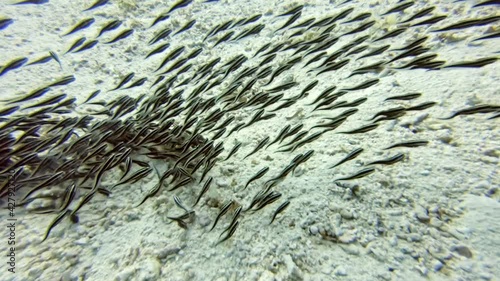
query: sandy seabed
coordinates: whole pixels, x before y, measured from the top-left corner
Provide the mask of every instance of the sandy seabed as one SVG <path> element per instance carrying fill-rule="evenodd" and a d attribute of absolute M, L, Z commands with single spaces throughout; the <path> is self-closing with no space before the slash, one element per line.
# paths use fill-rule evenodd
<path fill-rule="evenodd" d="M 54 214 L 40 215 L 29 211 L 47 202 L 40 200 L 15 209 L 15 273 L 10 273 L 8 234 L 4 227 L 0 249 L 2 258 L 0 280 L 497 280 L 500 275 L 500 207 L 498 194 L 500 143 L 498 126 L 499 118 L 489 119 L 493 114 L 475 114 L 442 120 L 458 110 L 480 104 L 500 105 L 500 64 L 496 62 L 480 68 L 408 69 L 393 69 L 404 62 L 395 62 L 379 72 L 347 77 L 354 69 L 394 57 L 394 51 L 356 61 L 356 54 L 344 69 L 319 75 L 311 71 L 318 63 L 304 67 L 311 55 L 266 86 L 267 78 L 256 83 L 253 89 L 270 89 L 292 80 L 300 84 L 284 92 L 285 97 L 295 96 L 316 78 L 319 84 L 294 106 L 275 112 L 277 116 L 256 123 L 234 134 L 220 138 L 224 143 L 223 160 L 236 143 L 242 142 L 240 151 L 226 161 L 219 161 L 208 174 L 215 181 L 194 209 L 196 216 L 185 230 L 166 217 L 182 214 L 172 198 L 175 194 L 191 207 L 202 186 L 196 182 L 172 192 L 164 190 L 140 206 L 135 207 L 159 180 L 154 172 L 136 183 L 115 187 L 109 198 L 98 195 L 78 212 L 79 222 L 63 221 L 52 230 L 47 240 L 41 241 Z M 275 17 L 306 1 L 223 1 L 204 3 L 198 0 L 170 14 L 170 18 L 149 28 L 154 19 L 173 5 L 173 1 L 130 0 L 114 1 L 96 9 L 83 12 L 93 1 L 51 1 L 40 5 L 11 5 L 6 1 L 0 2 L 0 18 L 11 18 L 15 21 L 0 32 L 0 66 L 20 56 L 33 61 L 52 51 L 59 55 L 61 66 L 54 60 L 9 71 L 0 77 L 0 99 L 4 101 L 21 96 L 65 76 L 74 75 L 75 81 L 54 91 L 78 99 L 71 115 L 80 116 L 102 110 L 99 106 L 81 105 L 91 92 L 102 89 L 95 101 L 109 101 L 123 95 L 134 97 L 154 92 L 150 87 L 157 76 L 154 71 L 168 53 L 181 45 L 186 47 L 184 55 L 199 47 L 203 48 L 192 69 L 177 79 L 182 82 L 202 65 L 220 56 L 222 65 L 241 53 L 249 59 L 244 66 L 256 66 L 263 58 L 252 58 L 256 51 L 267 43 L 286 42 L 291 30 L 275 31 L 288 20 Z M 326 50 L 329 55 L 363 34 L 375 38 L 395 29 L 402 20 L 426 7 L 435 6 L 434 15 L 447 14 L 446 20 L 430 26 L 414 27 L 400 35 L 375 43 L 367 43 L 370 50 L 388 43 L 393 48 L 402 47 L 418 37 L 430 36 L 424 45 L 448 64 L 498 56 L 498 39 L 471 42 L 487 32 L 498 31 L 499 22 L 448 32 L 430 32 L 437 26 L 441 27 L 467 19 L 500 15 L 498 5 L 471 7 L 476 1 L 418 1 L 405 11 L 380 17 L 399 1 L 353 1 L 340 5 L 341 1 L 307 1 L 298 22 L 314 17 L 320 19 L 352 7 L 353 11 L 344 21 L 364 12 L 371 12 L 376 23 L 373 28 L 358 34 L 341 37 L 334 46 Z M 312 112 L 310 104 L 322 91 L 334 85 L 339 89 L 352 87 L 374 78 L 380 79 L 379 83 L 366 89 L 351 91 L 339 100 L 350 101 L 366 97 L 367 101 L 357 107 L 359 111 L 340 127 L 292 152 L 280 152 L 276 144 L 245 158 L 265 136 L 274 139 L 283 126 L 303 124 L 306 130 L 345 110 Z M 246 207 L 266 181 L 278 174 L 297 154 L 314 150 L 313 156 L 273 188 L 282 195 L 278 201 L 254 213 L 244 212 L 233 236 L 217 246 L 221 233 L 231 223 L 231 213 L 224 215 L 213 231 L 209 231 L 222 203 L 233 200 Z M 205 35 L 215 26 L 230 19 L 248 18 L 257 14 L 263 14 L 257 22 L 266 26 L 259 34 L 213 46 L 222 33 L 203 42 Z M 423 111 L 412 111 L 399 118 L 382 122 L 375 130 L 359 134 L 337 134 L 363 126 L 379 111 L 397 106 L 409 106 L 430 101 L 437 104 Z M 377 165 L 374 174 L 345 183 L 356 187 L 356 194 L 335 184 L 333 180 L 351 175 L 373 161 L 388 158 L 398 152 L 406 154 L 404 161 L 391 165 Z M 193 19 L 197 21 L 191 29 L 163 40 L 171 44 L 165 53 L 143 59 L 154 48 L 147 43 L 160 30 L 167 27 L 177 30 Z M 122 26 L 101 36 L 96 47 L 79 53 L 63 53 L 79 38 L 94 39 L 103 25 L 113 19 L 123 20 Z M 136 78 L 149 77 L 144 86 L 110 92 L 131 71 Z M 426 146 L 383 150 L 392 144 L 416 139 L 429 141 Z M 68 36 L 61 36 L 84 18 L 96 18 L 91 26 Z M 100 185 L 110 187 L 120 179 L 122 171 L 115 169 L 105 174 Z M 423 94 L 416 101 L 383 101 L 388 97 L 415 92 Z M 328 169 L 358 147 L 365 149 L 360 156 L 333 169 Z M 256 112 L 246 108 L 230 113 L 239 121 L 248 121 Z M 128 27 L 135 30 L 131 36 L 113 44 L 103 44 Z M 274 68 L 292 58 L 292 51 L 280 52 L 270 64 Z M 159 170 L 165 172 L 173 163 L 140 157 Z M 218 96 L 233 79 L 232 75 L 204 96 Z M 246 182 L 263 167 L 270 167 L 265 176 L 242 189 Z M 342 34 L 357 26 L 359 22 L 336 26 L 331 34 Z M 287 199 L 291 204 L 269 225 L 274 210 Z M 179 88 L 190 94 L 198 85 L 188 84 Z M 7 224 L 8 211 L 3 207 L 0 213 L 3 225 Z M 236 35 L 245 27 L 236 27 Z"/>

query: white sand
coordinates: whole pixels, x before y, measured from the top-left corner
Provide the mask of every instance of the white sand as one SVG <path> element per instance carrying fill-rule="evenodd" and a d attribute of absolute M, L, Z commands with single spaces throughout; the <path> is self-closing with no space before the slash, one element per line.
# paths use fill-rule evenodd
<path fill-rule="evenodd" d="M 196 218 L 187 231 L 165 218 L 182 214 L 171 198 L 175 194 L 190 206 L 202 187 L 195 183 L 172 193 L 165 190 L 139 207 L 134 207 L 158 181 L 154 173 L 135 184 L 116 188 L 109 199 L 97 196 L 79 212 L 80 221 L 77 225 L 66 220 L 54 228 L 46 242 L 40 243 L 48 225 L 55 215 L 36 215 L 17 208 L 16 274 L 10 273 L 6 264 L 7 240 L 3 239 L 0 245 L 2 255 L 0 280 L 425 280 L 496 280 L 500 274 L 500 209 L 498 193 L 490 195 L 500 185 L 499 168 L 500 145 L 498 119 L 490 120 L 483 114 L 439 120 L 457 110 L 478 104 L 500 104 L 500 66 L 499 62 L 480 68 L 443 69 L 439 71 L 401 70 L 347 77 L 354 68 L 380 61 L 388 54 L 353 62 L 339 71 L 318 76 L 319 83 L 309 96 L 286 110 L 277 111 L 277 118 L 260 122 L 224 139 L 224 158 L 237 141 L 244 143 L 240 151 L 226 162 L 218 162 L 208 175 L 214 177 L 214 184 L 195 209 Z M 197 48 L 207 32 L 218 23 L 262 13 L 266 28 L 257 36 L 204 49 L 197 59 L 199 65 L 220 56 L 223 64 L 240 53 L 250 57 L 265 43 L 285 41 L 284 32 L 272 33 L 287 20 L 273 17 L 297 5 L 298 1 L 224 1 L 203 4 L 199 1 L 174 12 L 169 20 L 147 29 L 156 16 L 168 10 L 173 1 L 116 1 L 94 11 L 80 12 L 93 2 L 53 0 L 43 5 L 12 6 L 4 1 L 0 4 L 0 15 L 16 21 L 0 33 L 0 65 L 24 55 L 33 60 L 54 51 L 60 55 L 63 71 L 55 61 L 11 71 L 0 78 L 0 96 L 2 100 L 21 95 L 66 75 L 75 75 L 77 81 L 54 91 L 74 95 L 80 104 L 93 90 L 104 90 L 96 100 L 108 101 L 124 93 L 134 97 L 146 92 L 154 79 L 152 73 L 162 59 L 162 55 L 143 60 L 152 47 L 146 44 L 160 28 L 170 26 L 176 30 L 192 19 L 198 20 L 194 28 L 167 40 L 172 44 L 165 54 L 179 46 L 186 46 L 185 54 Z M 291 153 L 279 153 L 276 144 L 242 160 L 266 135 L 273 138 L 285 124 L 303 124 L 306 129 L 317 124 L 321 117 L 332 117 L 343 111 L 310 114 L 312 102 L 320 92 L 333 85 L 344 89 L 376 77 L 380 78 L 380 83 L 367 89 L 351 92 L 340 100 L 352 101 L 366 96 L 369 100 L 358 107 L 359 111 L 339 128 Z M 470 45 L 471 40 L 489 29 L 485 26 L 451 32 L 430 34 L 428 27 L 413 28 L 399 36 L 379 43 L 399 47 L 426 33 L 431 37 L 424 45 L 449 63 L 492 56 L 499 50 L 497 38 Z M 295 155 L 314 149 L 314 156 L 273 189 L 283 194 L 280 200 L 254 214 L 244 213 L 234 237 L 215 247 L 221 232 L 230 223 L 230 214 L 225 216 L 213 232 L 207 232 L 219 209 L 214 207 L 232 199 L 246 207 L 265 181 L 278 174 Z M 441 26 L 467 19 L 500 13 L 494 6 L 471 9 L 472 1 L 456 3 L 444 1 L 420 1 L 406 12 L 376 20 L 377 37 L 394 28 L 392 20 L 399 21 L 425 6 L 436 5 L 435 14 L 446 14 L 450 17 L 435 26 Z M 367 10 L 378 15 L 394 6 L 397 1 L 356 1 L 338 8 L 327 1 L 308 1 L 300 19 L 333 15 L 348 7 L 356 8 L 349 18 Z M 112 45 L 101 44 L 83 53 L 62 55 L 78 37 L 94 38 L 100 26 L 112 19 L 124 20 L 123 26 L 102 36 L 100 42 L 107 41 L 124 28 L 136 29 L 131 37 Z M 383 122 L 375 131 L 353 135 L 335 134 L 360 127 L 378 111 L 400 105 L 415 105 L 425 101 L 436 101 L 437 105 L 423 111 L 414 111 L 397 120 Z M 363 164 L 393 155 L 399 151 L 410 155 L 405 161 L 389 166 L 377 165 L 375 174 L 348 183 L 359 185 L 358 198 L 336 185 L 334 180 L 360 170 Z M 299 64 L 264 89 L 269 89 L 291 79 L 301 84 L 286 94 L 294 97 L 316 77 Z M 126 91 L 105 93 L 130 72 L 136 72 L 135 78 L 151 77 L 146 85 Z M 429 140 L 426 147 L 381 150 L 391 144 L 412 139 Z M 80 20 L 92 16 L 97 20 L 91 27 L 66 37 L 60 37 Z M 419 99 L 406 102 L 383 102 L 384 98 L 411 92 L 424 93 Z M 357 147 L 365 148 L 359 157 L 334 169 L 327 169 Z M 242 185 L 265 165 L 271 171 L 242 191 Z M 288 198 L 292 204 L 268 226 L 272 212 Z M 110 186 L 120 178 L 121 171 L 107 173 L 101 185 Z M 245 122 L 255 113 L 247 109 L 238 111 L 235 118 Z M 316 232 L 327 230 L 339 237 L 337 242 L 329 241 Z M 272 66 L 290 59 L 289 52 L 278 54 Z M 355 36 L 341 38 L 330 51 L 349 43 Z M 162 171 L 168 168 L 165 162 L 145 159 Z M 76 109 L 81 114 L 97 108 L 81 106 Z M 357 25 L 352 24 L 336 29 L 340 34 Z M 3 208 L 0 215 L 4 224 L 7 217 Z M 472 258 L 461 255 L 467 249 L 472 253 Z M 250 58 L 246 65 L 253 66 L 258 62 Z M 188 86 L 185 92 L 190 93 L 194 87 Z M 137 2 L 136 8 L 125 5 Z"/>

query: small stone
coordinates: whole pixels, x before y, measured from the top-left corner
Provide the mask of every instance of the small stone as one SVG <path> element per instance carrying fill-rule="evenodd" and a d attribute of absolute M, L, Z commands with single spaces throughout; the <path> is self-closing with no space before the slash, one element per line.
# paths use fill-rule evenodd
<path fill-rule="evenodd" d="M 443 264 L 438 260 L 436 260 L 434 261 L 432 266 L 434 271 L 437 272 L 441 270 L 443 266 Z"/>
<path fill-rule="evenodd" d="M 414 233 L 410 233 L 412 234 L 407 235 L 407 241 L 412 242 L 418 242 L 422 240 L 422 238 L 420 234 Z"/>
<path fill-rule="evenodd" d="M 417 205 L 415 209 L 415 213 L 417 218 L 420 222 L 424 222 L 425 223 L 429 222 L 430 218 L 426 209 L 420 205 Z"/>
<path fill-rule="evenodd" d="M 341 266 L 340 266 L 336 268 L 335 271 L 335 275 L 340 276 L 347 276 L 347 272 L 345 268 Z"/>
<path fill-rule="evenodd" d="M 341 214 L 342 218 L 347 219 L 349 220 L 354 218 L 354 214 L 353 212 L 349 210 L 343 209 L 342 211 L 341 209 L 340 216 Z"/>
<path fill-rule="evenodd" d="M 290 255 L 285 255 L 283 259 L 284 262 L 288 272 L 288 279 L 291 280 L 302 280 L 303 278 L 303 274 L 296 264 L 295 264 Z"/>
<path fill-rule="evenodd" d="M 352 255 L 356 255 L 356 256 L 360 254 L 360 252 L 357 246 L 352 244 L 348 244 L 350 245 L 343 245 L 341 248 L 347 253 Z"/>
<path fill-rule="evenodd" d="M 472 253 L 468 247 L 464 246 L 454 246 L 453 248 L 452 246 L 452 251 L 454 251 L 463 256 L 467 258 L 471 258 L 473 256 Z"/>
<path fill-rule="evenodd" d="M 315 235 L 319 233 L 319 228 L 316 226 L 310 226 L 309 229 L 309 233 L 313 235 Z"/>

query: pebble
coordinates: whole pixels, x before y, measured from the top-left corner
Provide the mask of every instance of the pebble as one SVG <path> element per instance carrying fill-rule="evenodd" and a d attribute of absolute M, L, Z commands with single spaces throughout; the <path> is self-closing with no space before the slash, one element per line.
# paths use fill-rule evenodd
<path fill-rule="evenodd" d="M 342 266 L 340 266 L 336 268 L 335 271 L 335 275 L 340 276 L 347 276 L 347 273 L 346 269 Z"/>
<path fill-rule="evenodd" d="M 146 260 L 141 264 L 137 266 L 137 275 L 138 275 L 136 280 L 159 280 L 160 278 L 161 265 L 157 259 L 150 258 Z"/>
<path fill-rule="evenodd" d="M 351 244 L 347 245 L 343 245 L 341 246 L 342 250 L 343 250 L 347 253 L 351 255 L 356 255 L 356 256 L 360 254 L 359 248 L 355 245 Z"/>
<path fill-rule="evenodd" d="M 340 214 L 342 217 L 342 218 L 350 220 L 351 219 L 355 218 L 354 212 L 350 210 L 344 209 L 342 210 L 341 210 Z"/>
<path fill-rule="evenodd" d="M 181 248 L 176 246 L 172 246 L 172 247 L 165 248 L 161 250 L 157 251 L 156 255 L 158 259 L 163 259 L 171 255 L 178 254 L 181 249 Z"/>
<path fill-rule="evenodd" d="M 468 247 L 464 246 L 453 246 L 451 250 L 456 252 L 462 256 L 463 256 L 467 258 L 471 258 L 472 257 L 472 253 Z"/>
<path fill-rule="evenodd" d="M 415 209 L 415 213 L 417 218 L 420 222 L 429 222 L 430 218 L 426 209 L 420 205 L 417 205 Z"/>
<path fill-rule="evenodd" d="M 315 235 L 319 233 L 319 228 L 316 226 L 310 226 L 309 229 L 310 234 Z"/>
<path fill-rule="evenodd" d="M 439 260 L 435 260 L 432 265 L 433 270 L 436 272 L 440 271 L 443 267 L 443 265 Z"/>
<path fill-rule="evenodd" d="M 302 280 L 303 278 L 303 274 L 296 264 L 293 261 L 291 256 L 289 255 L 285 255 L 283 259 L 284 262 L 287 269 L 288 274 L 288 278 L 286 279 L 293 280 Z"/>

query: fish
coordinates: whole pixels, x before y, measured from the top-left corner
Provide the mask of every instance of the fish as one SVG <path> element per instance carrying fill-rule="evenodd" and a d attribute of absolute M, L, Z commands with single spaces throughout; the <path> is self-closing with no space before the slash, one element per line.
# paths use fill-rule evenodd
<path fill-rule="evenodd" d="M 421 10 L 416 13 L 410 17 L 406 20 L 402 21 L 401 23 L 406 23 L 418 18 L 420 18 L 432 12 L 435 8 L 435 6 L 433 6 Z"/>
<path fill-rule="evenodd" d="M 498 105 L 480 104 L 482 105 L 478 105 L 459 110 L 453 113 L 448 117 L 444 118 L 440 118 L 438 119 L 444 120 L 448 120 L 460 115 L 469 115 L 479 113 L 488 113 L 495 112 L 500 110 L 500 106 Z"/>
<path fill-rule="evenodd" d="M 23 0 L 25 1 L 21 1 L 13 4 L 11 5 L 20 5 L 33 4 L 37 5 L 44 4 L 49 2 L 49 0 Z"/>
<path fill-rule="evenodd" d="M 350 23 L 358 21 L 361 21 L 370 17 L 371 17 L 372 14 L 368 12 L 364 13 L 359 14 L 351 19 L 342 23 L 343 24 Z"/>
<path fill-rule="evenodd" d="M 146 59 L 156 54 L 162 53 L 164 51 L 168 48 L 169 48 L 170 44 L 168 43 L 164 43 L 147 54 L 145 58 Z"/>
<path fill-rule="evenodd" d="M 470 42 L 473 42 L 483 40 L 489 39 L 498 38 L 500 37 L 500 31 L 495 32 L 491 33 L 490 33 L 475 39 Z"/>
<path fill-rule="evenodd" d="M 298 20 L 298 19 L 301 15 L 301 11 L 299 11 L 291 16 L 288 20 L 288 21 L 275 31 L 276 32 L 281 30 L 291 25 L 296 21 Z"/>
<path fill-rule="evenodd" d="M 41 242 L 44 242 L 48 237 L 52 228 L 59 224 L 70 211 L 69 210 L 65 210 L 65 211 L 60 212 L 55 218 L 49 225 L 44 236 L 44 237 Z"/>
<path fill-rule="evenodd" d="M 256 57 L 258 54 L 263 52 L 267 50 L 271 45 L 270 41 L 269 43 L 267 43 L 257 50 L 253 57 Z"/>
<path fill-rule="evenodd" d="M 149 40 L 148 44 L 151 45 L 155 44 L 159 41 L 170 35 L 171 32 L 172 34 L 172 30 L 169 28 L 165 28 L 157 34 L 150 40 Z"/>
<path fill-rule="evenodd" d="M 390 63 L 398 60 L 404 58 L 411 56 L 417 56 L 426 52 L 430 49 L 428 48 L 424 48 L 420 46 L 416 46 L 416 47 L 410 49 L 396 56 L 387 62 L 385 62 L 385 64 L 389 64 Z"/>
<path fill-rule="evenodd" d="M 83 44 L 86 40 L 86 37 L 82 37 L 82 38 L 77 39 L 65 53 L 66 54 L 72 51 Z"/>
<path fill-rule="evenodd" d="M 2 18 L 4 19 L 0 19 L 0 30 L 2 30 L 6 28 L 11 24 L 14 23 L 14 20 L 10 18 Z"/>
<path fill-rule="evenodd" d="M 61 36 L 66 36 L 74 33 L 83 29 L 87 28 L 92 25 L 95 21 L 96 20 L 92 17 L 93 18 L 87 18 L 81 21 L 72 28 L 71 30 Z"/>
<path fill-rule="evenodd" d="M 266 195 L 260 200 L 259 201 L 256 207 L 253 211 L 255 212 L 272 203 L 279 199 L 282 195 L 283 194 L 272 191 Z"/>
<path fill-rule="evenodd" d="M 212 231 L 215 227 L 217 223 L 223 215 L 227 213 L 227 212 L 232 206 L 234 202 L 234 201 L 230 200 L 232 201 L 230 201 L 223 205 L 212 225 L 212 226 L 209 231 Z"/>
<path fill-rule="evenodd" d="M 81 104 L 84 104 L 88 102 L 94 98 L 98 95 L 100 94 L 101 90 L 97 90 L 93 92 L 92 92 L 86 100 Z"/>
<path fill-rule="evenodd" d="M 218 40 L 216 42 L 213 46 L 214 47 L 220 44 L 220 43 L 225 42 L 231 39 L 235 32 L 233 31 L 231 31 L 227 33 Z"/>
<path fill-rule="evenodd" d="M 367 166 L 370 165 L 380 164 L 385 165 L 391 165 L 401 161 L 405 158 L 405 154 L 401 153 L 397 153 L 397 154 L 386 159 L 379 160 L 368 163 Z"/>
<path fill-rule="evenodd" d="M 161 14 L 156 18 L 155 19 L 149 28 L 153 27 L 154 26 L 158 23 L 162 21 L 164 21 L 171 17 L 170 16 L 168 13 L 163 13 Z"/>
<path fill-rule="evenodd" d="M 497 61 L 499 59 L 496 57 L 488 57 L 486 58 L 481 58 L 474 61 L 467 61 L 450 64 L 444 66 L 441 68 L 455 68 L 459 67 L 474 68 L 479 68 L 493 63 Z"/>
<path fill-rule="evenodd" d="M 0 110 L 0 116 L 6 116 L 11 114 L 18 110 L 19 110 L 20 107 L 18 106 L 10 106 L 12 107 L 8 107 L 4 109 Z"/>
<path fill-rule="evenodd" d="M 232 41 L 236 41 L 252 35 L 257 34 L 264 29 L 265 25 L 263 24 L 258 24 L 260 25 L 255 25 L 255 26 L 246 30 L 245 30 L 236 36 Z"/>
<path fill-rule="evenodd" d="M 497 0 L 486 0 L 488 1 L 481 2 L 474 5 L 471 7 L 478 7 L 492 5 L 500 5 L 500 2 Z"/>
<path fill-rule="evenodd" d="M 46 187 L 58 182 L 64 175 L 66 173 L 61 171 L 62 172 L 55 173 L 39 184 L 38 184 L 25 193 L 23 199 L 22 197 L 22 201 L 23 201 L 30 196 L 30 195 L 44 187 Z"/>
<path fill-rule="evenodd" d="M 352 91 L 364 89 L 368 88 L 376 84 L 380 81 L 380 80 L 376 78 L 374 79 L 368 80 L 360 84 L 353 87 L 349 88 L 340 89 L 340 91 Z"/>
<path fill-rule="evenodd" d="M 241 26 L 246 25 L 250 23 L 252 23 L 258 20 L 262 17 L 262 14 L 256 14 L 252 16 L 244 21 L 241 25 Z"/>
<path fill-rule="evenodd" d="M 398 107 L 397 107 L 386 110 L 381 111 L 375 114 L 370 120 L 372 120 L 379 116 L 388 116 L 388 117 L 399 114 L 400 113 L 405 111 L 407 109 L 404 107 L 400 106 Z"/>
<path fill-rule="evenodd" d="M 109 41 L 104 43 L 107 44 L 111 44 L 123 39 L 127 38 L 128 37 L 134 33 L 134 30 L 132 29 L 125 29 L 115 37 Z"/>
<path fill-rule="evenodd" d="M 203 186 L 201 191 L 192 207 L 194 208 L 199 202 L 200 201 L 202 196 L 207 192 L 213 180 L 213 177 L 209 177 Z"/>
<path fill-rule="evenodd" d="M 274 212 L 271 218 L 269 225 L 272 224 L 278 214 L 282 212 L 289 206 L 290 202 L 290 201 L 287 200 L 278 207 Z"/>
<path fill-rule="evenodd" d="M 349 63 L 350 61 L 349 59 L 345 59 L 345 60 L 340 61 L 336 63 L 327 64 L 324 69 L 323 69 L 316 74 L 316 76 L 320 75 L 320 74 L 334 70 L 338 70 L 340 69 Z"/>
<path fill-rule="evenodd" d="M 387 15 L 393 13 L 400 12 L 414 5 L 416 3 L 412 1 L 410 1 L 405 3 L 404 3 L 397 6 L 388 10 L 388 11 L 382 14 L 382 16 Z"/>
<path fill-rule="evenodd" d="M 123 22 L 120 20 L 112 20 L 102 27 L 98 34 L 96 38 L 100 37 L 100 36 L 106 32 L 114 30 L 121 26 Z"/>
<path fill-rule="evenodd" d="M 0 69 L 0 76 L 2 76 L 9 71 L 17 69 L 24 65 L 28 60 L 28 58 L 24 57 L 20 58 L 18 58 L 11 61 L 7 63 L 2 67 Z"/>
<path fill-rule="evenodd" d="M 130 86 L 123 88 L 125 89 L 129 89 L 131 88 L 140 86 L 144 84 L 148 79 L 147 77 L 142 77 L 144 78 L 139 79 L 131 84 Z"/>
<path fill-rule="evenodd" d="M 66 98 L 67 94 L 60 94 L 50 98 L 46 99 L 35 104 L 30 106 L 24 107 L 22 110 L 38 107 L 49 105 L 51 105 L 59 102 L 65 98 Z"/>
<path fill-rule="evenodd" d="M 98 40 L 91 40 L 84 44 L 78 49 L 74 51 L 74 53 L 78 53 L 92 48 L 96 45 L 98 44 Z"/>
<path fill-rule="evenodd" d="M 394 96 L 386 98 L 384 101 L 395 100 L 411 100 L 419 97 L 423 94 L 421 93 L 409 93 L 409 94 Z"/>
<path fill-rule="evenodd" d="M 181 200 L 178 196 L 174 195 L 173 198 L 175 203 L 178 207 L 182 209 L 187 213 L 188 213 L 191 211 L 187 209 L 184 205 Z"/>
<path fill-rule="evenodd" d="M 348 32 L 341 35 L 342 36 L 349 35 L 357 33 L 364 31 L 369 28 L 373 26 L 375 23 L 375 21 L 373 20 L 368 22 L 367 22 L 352 30 Z"/>
<path fill-rule="evenodd" d="M 301 12 L 304 7 L 304 5 L 299 5 L 289 10 L 284 13 L 280 14 L 275 17 L 278 17 L 287 16 L 297 14 L 299 12 Z"/>
<path fill-rule="evenodd" d="M 414 111 L 423 110 L 431 107 L 435 105 L 437 103 L 435 102 L 424 102 L 424 103 L 414 106 L 408 107 L 404 110 L 407 111 Z"/>
<path fill-rule="evenodd" d="M 375 49 L 367 54 L 365 54 L 356 59 L 357 60 L 364 58 L 370 57 L 374 56 L 379 55 L 388 50 L 391 46 L 392 45 L 385 45 Z"/>
<path fill-rule="evenodd" d="M 400 147 L 414 147 L 425 146 L 430 142 L 423 140 L 413 140 L 411 141 L 407 141 L 394 144 L 385 148 L 383 149 L 385 150 Z"/>
<path fill-rule="evenodd" d="M 128 177 L 122 180 L 121 180 L 112 187 L 111 189 L 113 189 L 121 185 L 126 184 L 133 184 L 138 181 L 148 176 L 153 170 L 153 168 L 149 167 L 145 167 L 143 168 L 138 170 Z"/>
<path fill-rule="evenodd" d="M 436 16 L 411 25 L 411 27 L 413 27 L 423 25 L 427 25 L 437 23 L 447 18 L 447 16 L 445 15 L 438 15 L 440 16 Z"/>
<path fill-rule="evenodd" d="M 231 150 L 228 154 L 228 156 L 223 160 L 225 161 L 227 160 L 237 152 L 241 146 L 242 143 L 240 142 L 238 142 Z M 242 124 L 244 124 L 243 122 Z"/>
<path fill-rule="evenodd" d="M 492 23 L 497 21 L 500 20 L 500 16 L 493 16 L 489 17 L 483 18 L 469 20 L 465 20 L 458 23 L 449 25 L 435 30 L 431 30 L 431 32 L 438 32 L 454 30 L 460 29 L 477 26 L 480 26 Z"/>
<path fill-rule="evenodd" d="M 360 155 L 363 151 L 365 149 L 361 148 L 357 148 L 352 151 L 345 157 L 337 163 L 329 168 L 330 169 L 334 168 L 346 162 L 355 158 Z"/>
<path fill-rule="evenodd" d="M 306 144 L 318 139 L 323 133 L 327 131 L 326 129 L 325 131 L 323 131 L 317 132 L 312 134 L 306 138 L 302 140 L 293 146 L 290 151 L 294 151 L 298 148 Z"/>
<path fill-rule="evenodd" d="M 265 167 L 260 170 L 253 176 L 248 180 L 243 189 L 243 190 L 247 188 L 250 183 L 260 178 L 266 174 L 269 170 L 269 167 Z"/>
<path fill-rule="evenodd" d="M 397 36 L 403 33 L 408 28 L 404 27 L 400 27 L 402 28 L 396 28 L 396 29 L 381 36 L 373 40 L 373 42 L 375 42 L 390 38 Z"/>
<path fill-rule="evenodd" d="M 193 0 L 181 0 L 177 2 L 168 10 L 167 14 L 169 14 L 174 11 L 176 10 L 187 6 L 193 2 Z"/>
<path fill-rule="evenodd" d="M 179 30 L 175 33 L 174 32 L 173 36 L 183 32 L 190 29 L 190 28 L 196 24 L 196 20 L 192 20 L 185 25 Z"/>
<path fill-rule="evenodd" d="M 371 131 L 377 128 L 378 126 L 378 124 L 374 123 L 370 124 L 368 124 L 353 130 L 344 132 L 340 132 L 338 133 L 347 134 L 352 134 L 363 133 Z"/>
<path fill-rule="evenodd" d="M 67 85 L 77 80 L 76 79 L 73 74 L 68 76 L 66 76 L 52 83 L 45 87 L 51 87 Z"/>
<path fill-rule="evenodd" d="M 227 232 L 228 232 L 226 236 L 222 239 L 218 241 L 215 245 L 217 245 L 229 239 L 233 235 L 237 228 L 239 224 L 239 221 L 236 221 L 235 223 L 231 225 Z"/>
<path fill-rule="evenodd" d="M 133 72 L 125 76 L 122 80 L 115 88 L 110 90 L 111 91 L 112 91 L 116 90 L 120 88 L 131 80 L 135 75 L 135 73 Z"/>
<path fill-rule="evenodd" d="M 93 3 L 90 7 L 82 11 L 89 11 L 105 5 L 110 1 L 108 0 L 97 0 L 97 1 Z"/>
<path fill-rule="evenodd" d="M 371 174 L 375 171 L 375 168 L 371 167 L 367 167 L 369 168 L 365 168 L 349 176 L 341 178 L 334 180 L 334 182 L 339 181 L 350 180 L 362 178 Z"/>
<path fill-rule="evenodd" d="M 257 152 L 259 150 L 266 145 L 269 141 L 270 137 L 268 136 L 267 136 L 259 142 L 257 146 L 256 146 L 254 150 L 253 150 L 242 159 L 245 159 L 250 156 Z"/>
<path fill-rule="evenodd" d="M 58 56 L 55 52 L 51 51 L 49 51 L 50 56 L 60 65 L 60 69 L 62 70 L 62 65 L 60 60 Z"/>
<path fill-rule="evenodd" d="M 419 46 L 428 39 L 428 36 L 424 36 L 426 37 L 419 38 L 415 40 L 409 44 L 403 47 L 398 49 L 394 49 L 394 51 L 399 51 L 412 49 L 418 46 Z"/>
<path fill-rule="evenodd" d="M 161 69 L 164 65 L 178 57 L 178 56 L 184 52 L 185 48 L 184 46 L 181 46 L 176 49 L 170 52 L 165 58 L 160 65 L 155 71 L 157 71 Z"/>

